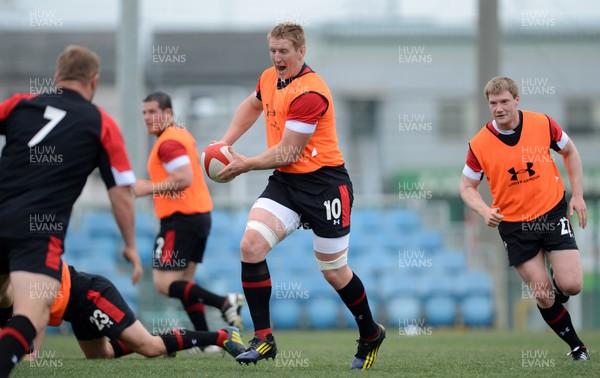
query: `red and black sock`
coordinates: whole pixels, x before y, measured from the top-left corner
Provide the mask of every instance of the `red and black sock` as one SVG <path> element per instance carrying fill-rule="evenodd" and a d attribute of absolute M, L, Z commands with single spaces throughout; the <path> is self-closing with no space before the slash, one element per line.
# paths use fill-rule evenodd
<path fill-rule="evenodd" d="M 4 328 L 7 323 L 11 318 L 13 314 L 13 307 L 11 304 L 10 307 L 6 308 L 0 308 L 0 328 Z"/>
<path fill-rule="evenodd" d="M 262 339 L 266 339 L 267 335 L 271 333 L 270 324 L 270 314 L 269 303 L 272 289 L 271 278 L 266 260 L 256 263 L 250 263 L 242 262 L 241 273 L 242 285 L 255 330 L 255 334 Z"/>
<path fill-rule="evenodd" d="M 570 346 L 571 350 L 579 346 L 583 346 L 584 344 L 579 338 L 574 328 L 569 314 L 566 308 L 556 299 L 554 303 L 550 308 L 543 309 L 538 306 L 538 308 L 543 318 L 558 336 Z"/>
<path fill-rule="evenodd" d="M 196 330 L 201 331 L 207 331 L 208 329 L 205 314 L 205 307 L 204 300 L 202 296 L 205 291 L 192 281 L 174 281 L 169 288 L 169 297 L 177 298 L 181 301 L 184 308 Z"/>
<path fill-rule="evenodd" d="M 20 315 L 15 315 L 0 333 L 0 377 L 8 377 L 9 373 L 17 364 L 23 355 L 30 352 L 33 341 L 36 335 L 35 327 L 27 317 Z"/>
<path fill-rule="evenodd" d="M 118 340 L 110 340 L 110 345 L 112 346 L 114 353 L 114 358 L 118 358 L 132 353 L 132 349 L 131 351 L 125 344 Z"/>
<path fill-rule="evenodd" d="M 344 288 L 337 290 L 337 292 L 345 304 L 354 316 L 359 329 L 360 337 L 365 340 L 372 340 L 378 336 L 379 328 L 373 319 L 368 302 L 366 291 L 362 282 L 358 276 L 354 274 L 349 282 Z"/>
<path fill-rule="evenodd" d="M 201 347 L 213 345 L 223 346 L 223 341 L 227 339 L 227 333 L 221 330 L 217 332 L 198 331 L 194 331 L 183 329 L 175 329 L 170 333 L 157 335 L 163 340 L 168 353 L 188 349 L 195 347 Z"/>

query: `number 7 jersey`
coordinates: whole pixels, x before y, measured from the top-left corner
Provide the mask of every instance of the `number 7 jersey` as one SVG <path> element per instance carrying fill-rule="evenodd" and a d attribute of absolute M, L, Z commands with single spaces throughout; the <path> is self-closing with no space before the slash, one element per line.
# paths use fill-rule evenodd
<path fill-rule="evenodd" d="M 84 98 L 77 92 L 60 87 L 56 92 L 42 95 L 16 94 L 0 104 L 0 133 L 6 136 L 6 143 L 0 157 L 0 237 L 15 238 L 19 239 L 53 235 L 63 238 L 74 203 L 82 191 L 88 176 L 95 168 L 99 168 L 101 176 L 107 188 L 115 186 L 129 186 L 135 184 L 135 177 L 131 168 L 121 133 L 115 121 L 103 110 Z"/>

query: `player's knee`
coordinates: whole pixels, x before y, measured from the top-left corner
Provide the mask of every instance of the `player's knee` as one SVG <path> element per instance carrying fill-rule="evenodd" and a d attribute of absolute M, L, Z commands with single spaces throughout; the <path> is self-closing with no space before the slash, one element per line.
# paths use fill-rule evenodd
<path fill-rule="evenodd" d="M 256 262 L 264 260 L 264 259 L 270 248 L 262 236 L 258 234 L 246 232 L 240 244 L 240 248 L 242 259 L 247 262 Z"/>
<path fill-rule="evenodd" d="M 170 282 L 165 282 L 164 280 L 160 280 L 154 279 L 154 284 L 156 291 L 163 295 L 168 296 L 169 294 L 169 290 Z"/>
<path fill-rule="evenodd" d="M 564 283 L 559 284 L 560 288 L 560 289 L 563 293 L 573 296 L 571 295 L 576 295 L 580 293 L 582 289 L 582 284 L 581 280 L 573 279 L 570 280 Z"/>

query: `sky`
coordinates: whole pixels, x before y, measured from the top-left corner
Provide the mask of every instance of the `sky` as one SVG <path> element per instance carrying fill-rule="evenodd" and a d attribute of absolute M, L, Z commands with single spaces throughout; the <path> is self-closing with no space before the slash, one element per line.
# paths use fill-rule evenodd
<path fill-rule="evenodd" d="M 140 0 L 140 11 L 143 28 L 174 29 L 186 28 L 227 30 L 242 29 L 255 29 L 285 21 L 294 21 L 308 27 L 331 21 L 375 20 L 392 17 L 397 19 L 424 20 L 450 24 L 475 23 L 477 9 L 477 0 L 309 0 L 290 2 L 267 0 L 169 0 Z M 120 9 L 120 0 L 85 1 L 77 0 L 0 0 L 0 29 L 18 29 L 30 27 L 32 20 L 45 18 L 54 22 L 60 22 L 65 29 L 73 28 L 112 29 L 118 24 Z M 519 23 L 531 15 L 555 22 L 557 26 L 600 22 L 600 8 L 594 0 L 498 0 L 501 23 Z"/>

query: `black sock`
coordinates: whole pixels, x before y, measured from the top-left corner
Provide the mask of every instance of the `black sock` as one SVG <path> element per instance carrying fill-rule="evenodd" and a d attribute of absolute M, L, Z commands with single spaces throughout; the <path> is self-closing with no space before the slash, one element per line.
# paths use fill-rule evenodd
<path fill-rule="evenodd" d="M 373 319 L 369 306 L 365 288 L 359 277 L 353 273 L 353 277 L 345 287 L 337 291 L 337 292 L 345 304 L 354 316 L 359 329 L 359 333 L 361 338 L 368 340 L 376 338 L 379 332 L 379 328 Z"/>
<path fill-rule="evenodd" d="M 198 331 L 194 331 L 183 329 L 175 329 L 170 333 L 162 334 L 158 335 L 163 341 L 167 350 L 167 353 L 169 353 L 181 350 L 189 349 L 193 347 L 202 347 L 212 345 L 217 345 L 221 330 L 217 332 Z"/>
<path fill-rule="evenodd" d="M 566 308 L 556 299 L 554 303 L 550 308 L 543 309 L 538 306 L 538 308 L 543 318 L 546 322 L 560 338 L 568 344 L 572 350 L 577 347 L 584 345 L 577 335 L 574 328 L 569 314 Z"/>
<path fill-rule="evenodd" d="M 169 297 L 177 298 L 181 301 L 184 308 L 196 330 L 201 331 L 207 331 L 208 328 L 205 316 L 205 306 L 201 296 L 202 289 L 192 281 L 176 281 L 171 284 L 169 288 Z"/>
<path fill-rule="evenodd" d="M 110 343 L 113 348 L 114 354 L 114 358 L 118 358 L 132 353 L 132 351 L 128 348 L 121 342 L 118 340 L 110 340 Z"/>
<path fill-rule="evenodd" d="M 13 314 L 13 307 L 11 304 L 10 307 L 6 308 L 0 308 L 0 328 L 4 328 L 6 324 L 11 318 Z"/>
<path fill-rule="evenodd" d="M 241 275 L 242 281 L 242 285 L 255 330 L 255 332 L 261 339 L 265 339 L 267 335 L 271 333 L 269 303 L 272 289 L 271 278 L 266 260 L 256 263 L 250 263 L 242 262 Z"/>
<path fill-rule="evenodd" d="M 36 331 L 32 323 L 27 317 L 21 315 L 17 315 L 12 317 L 11 321 L 7 325 L 0 333 L 0 377 L 8 377 L 9 373 L 17 364 L 23 355 L 30 352 L 33 341 L 36 335 Z"/>

